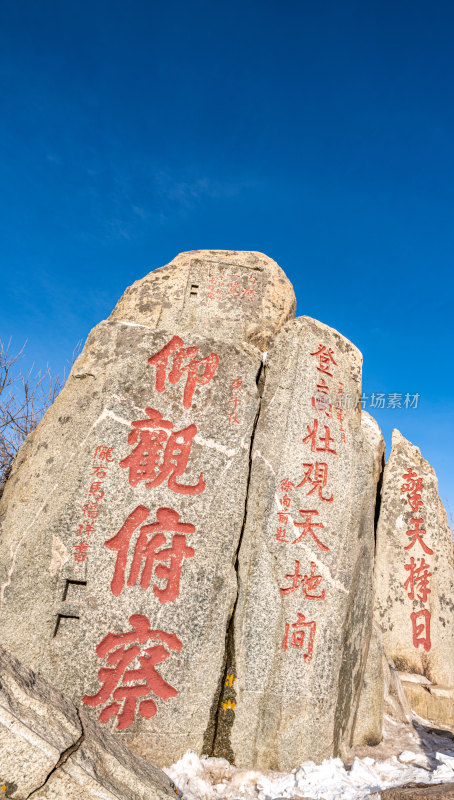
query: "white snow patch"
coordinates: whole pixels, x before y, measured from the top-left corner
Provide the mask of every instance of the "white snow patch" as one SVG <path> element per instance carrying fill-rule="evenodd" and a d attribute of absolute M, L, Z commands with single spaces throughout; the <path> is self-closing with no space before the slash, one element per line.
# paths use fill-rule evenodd
<path fill-rule="evenodd" d="M 190 750 L 175 764 L 164 770 L 181 792 L 185 800 L 276 800 L 280 798 L 312 798 L 316 800 L 360 800 L 378 798 L 380 791 L 414 782 L 431 784 L 454 781 L 454 740 L 444 739 L 445 753 L 435 749 L 440 746 L 440 738 L 434 736 L 433 748 L 429 753 L 426 740 L 425 753 L 432 761 L 432 769 L 410 763 L 419 759 L 420 754 L 407 750 L 383 760 L 377 760 L 371 757 L 355 758 L 349 768 L 338 758 L 331 758 L 318 765 L 311 761 L 305 762 L 289 773 L 241 769 L 233 767 L 224 759 L 219 758 L 199 757 Z"/>

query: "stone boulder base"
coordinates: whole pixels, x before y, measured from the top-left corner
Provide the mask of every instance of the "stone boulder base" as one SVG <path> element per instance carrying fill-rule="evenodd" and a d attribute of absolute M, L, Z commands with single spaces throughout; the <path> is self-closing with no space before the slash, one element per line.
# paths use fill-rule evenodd
<path fill-rule="evenodd" d="M 164 772 L 134 755 L 114 736 L 100 729 L 83 714 L 79 715 L 73 703 L 50 684 L 22 665 L 2 648 L 0 648 L 0 778 L 1 796 L 13 800 L 25 800 L 31 796 L 53 800 L 119 800 L 163 800 L 176 797 L 177 793 L 174 785 Z"/>

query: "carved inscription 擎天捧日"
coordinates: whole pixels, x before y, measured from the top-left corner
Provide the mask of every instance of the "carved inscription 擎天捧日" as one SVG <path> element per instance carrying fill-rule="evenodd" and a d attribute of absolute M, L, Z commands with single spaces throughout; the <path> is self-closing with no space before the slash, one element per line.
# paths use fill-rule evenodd
<path fill-rule="evenodd" d="M 103 723 L 116 716 L 118 729 L 125 729 L 134 723 L 136 712 L 147 720 L 156 714 L 157 706 L 150 694 L 165 700 L 178 694 L 177 690 L 165 681 L 155 667 L 183 646 L 176 634 L 152 628 L 149 620 L 144 614 L 132 614 L 129 618 L 131 629 L 119 634 L 108 632 L 96 648 L 97 656 L 108 663 L 97 671 L 102 687 L 93 695 L 84 695 L 82 702 L 90 707 L 104 706 L 98 717 Z M 168 507 L 160 507 L 153 510 L 141 504 L 129 514 L 118 532 L 104 542 L 105 547 L 116 554 L 110 588 L 116 598 L 128 587 L 138 586 L 145 591 L 151 587 L 156 599 L 161 604 L 173 602 L 179 597 L 182 569 L 185 560 L 196 555 L 187 538 L 197 530 L 193 524 L 181 520 L 178 510 Z M 164 484 L 176 495 L 198 495 L 206 489 L 202 472 L 194 484 L 183 482 L 197 428 L 194 423 L 176 432 L 172 421 L 164 419 L 161 412 L 147 406 L 144 419 L 132 421 L 128 441 L 131 451 L 118 465 L 128 471 L 129 485 L 135 489 L 142 482 L 149 491 Z M 186 346 L 180 337 L 174 336 L 163 348 L 148 359 L 148 363 L 156 369 L 154 390 L 165 393 L 168 383 L 178 383 L 185 378 L 182 396 L 182 408 L 191 408 L 196 385 L 205 386 L 215 375 L 219 361 L 217 354 L 211 353 L 203 358 L 198 358 L 198 346 Z"/>
<path fill-rule="evenodd" d="M 411 467 L 402 475 L 403 484 L 400 491 L 408 493 L 408 503 L 413 513 L 410 516 L 410 529 L 405 532 L 411 541 L 403 548 L 407 551 L 417 548 L 403 567 L 409 574 L 404 584 L 404 588 L 409 599 L 414 602 L 419 600 L 422 604 L 426 603 L 430 592 L 429 581 L 432 574 L 429 570 L 431 565 L 425 561 L 425 556 L 433 556 L 433 551 L 424 541 L 424 536 L 426 532 L 422 527 L 424 523 L 419 510 L 424 504 L 422 499 L 423 481 Z M 416 649 L 421 645 L 427 653 L 431 649 L 430 626 L 431 615 L 428 608 L 411 611 L 410 617 L 412 626 L 413 645 Z"/>

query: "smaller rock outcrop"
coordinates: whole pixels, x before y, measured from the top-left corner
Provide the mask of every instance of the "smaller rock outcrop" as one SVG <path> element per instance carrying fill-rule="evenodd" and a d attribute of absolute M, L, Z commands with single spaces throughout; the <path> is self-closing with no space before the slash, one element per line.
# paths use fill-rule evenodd
<path fill-rule="evenodd" d="M 181 253 L 168 264 L 151 272 L 128 288 L 108 319 L 143 325 L 155 330 L 197 331 L 198 335 L 234 342 L 246 342 L 266 351 L 271 337 L 290 319 L 295 316 L 296 301 L 292 285 L 279 265 L 263 253 L 248 251 L 201 250 Z"/>
<path fill-rule="evenodd" d="M 114 735 L 102 730 L 83 713 L 79 714 L 73 703 L 52 686 L 0 647 L 0 782 L 2 797 L 20 800 L 37 797 L 49 800 L 115 800 L 163 800 L 179 795 L 176 788 L 164 772 L 131 753 Z"/>
<path fill-rule="evenodd" d="M 382 631 L 384 649 L 397 667 L 410 707 L 421 716 L 435 723 L 452 727 L 454 722 L 454 578 L 452 536 L 438 492 L 438 484 L 435 472 L 416 447 L 395 430 L 392 437 L 392 450 L 384 471 L 380 513 L 377 530 L 377 543 L 375 569 L 375 618 Z"/>

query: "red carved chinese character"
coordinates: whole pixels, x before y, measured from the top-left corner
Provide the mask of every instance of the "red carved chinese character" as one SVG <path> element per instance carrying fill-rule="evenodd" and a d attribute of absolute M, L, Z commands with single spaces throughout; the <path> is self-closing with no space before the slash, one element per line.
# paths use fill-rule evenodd
<path fill-rule="evenodd" d="M 240 402 L 239 398 L 236 396 L 233 397 L 229 399 L 229 403 L 232 403 L 233 405 L 233 411 L 235 411 Z"/>
<path fill-rule="evenodd" d="M 113 447 L 103 446 L 97 446 L 94 455 L 93 460 L 99 459 L 101 461 L 113 462 L 114 460 L 112 455 L 113 451 Z"/>
<path fill-rule="evenodd" d="M 307 482 L 313 486 L 307 493 L 307 497 L 317 491 L 319 498 L 324 501 L 329 503 L 333 502 L 333 494 L 329 497 L 324 497 L 322 493 L 327 484 L 328 466 L 326 463 L 321 462 L 317 462 L 314 464 L 304 463 L 303 466 L 306 471 L 302 482 L 296 487 L 298 488 L 302 487 Z"/>
<path fill-rule="evenodd" d="M 166 581 L 166 586 L 162 589 L 154 583 L 152 590 L 161 603 L 171 602 L 179 596 L 180 581 L 183 558 L 194 557 L 195 551 L 186 544 L 186 534 L 195 533 L 195 525 L 180 522 L 179 514 L 173 509 L 162 507 L 156 511 L 157 522 L 142 526 L 135 545 L 127 586 L 135 586 L 142 567 L 140 582 L 141 589 L 148 590 L 154 566 L 156 577 Z M 144 506 L 138 506 L 129 516 L 117 534 L 104 543 L 107 548 L 118 552 L 111 587 L 113 594 L 119 596 L 125 585 L 125 573 L 130 542 L 135 530 L 148 518 L 149 510 Z M 165 533 L 174 533 L 170 547 L 160 550 L 166 543 Z M 170 566 L 165 566 L 162 562 L 170 562 Z"/>
<path fill-rule="evenodd" d="M 308 575 L 300 576 L 300 562 L 295 559 L 295 570 L 294 574 L 289 574 L 285 576 L 287 579 L 292 581 L 292 585 L 290 587 L 278 589 L 283 594 L 288 594 L 300 588 L 301 586 L 303 594 L 306 599 L 312 599 L 317 601 L 321 601 L 325 599 L 325 591 L 324 589 L 320 595 L 311 594 L 316 591 L 323 577 L 315 574 L 316 566 L 315 562 L 310 562 L 311 568 L 311 572 L 309 576 Z"/>
<path fill-rule="evenodd" d="M 317 389 L 318 391 L 315 397 L 312 397 L 312 406 L 319 411 L 323 411 L 328 417 L 332 417 L 332 405 L 330 402 L 329 393 L 329 389 L 328 385 L 322 377 L 320 384 L 317 384 Z"/>
<path fill-rule="evenodd" d="M 151 408 L 145 408 L 148 419 L 131 422 L 133 429 L 128 436 L 128 444 L 136 445 L 132 453 L 119 462 L 120 467 L 129 468 L 129 484 L 134 487 L 141 481 L 147 481 L 145 485 L 147 489 L 155 488 L 167 480 L 169 489 L 177 493 L 194 495 L 203 492 L 206 486 L 201 473 L 197 484 L 192 486 L 178 483 L 177 478 L 183 474 L 186 468 L 194 438 L 197 433 L 197 427 L 193 424 L 182 430 L 169 432 L 173 425 L 170 421 L 164 420 L 159 411 Z"/>
<path fill-rule="evenodd" d="M 289 514 L 287 513 L 282 512 L 278 512 L 278 520 L 280 523 L 285 525 L 288 524 Z"/>
<path fill-rule="evenodd" d="M 314 642 L 316 630 L 316 621 L 306 622 L 303 614 L 297 612 L 297 622 L 293 623 L 291 627 L 296 630 L 292 631 L 291 647 L 298 649 L 303 649 L 306 631 L 305 629 L 309 628 L 309 638 L 306 655 L 304 653 L 304 659 L 307 664 L 312 660 Z M 290 623 L 285 623 L 285 632 L 282 644 L 282 649 L 287 650 L 290 627 Z"/>
<path fill-rule="evenodd" d="M 276 540 L 284 542 L 289 543 L 289 540 L 285 538 L 287 533 L 287 531 L 285 527 L 280 526 L 277 528 L 277 532 L 275 535 Z"/>
<path fill-rule="evenodd" d="M 239 420 L 237 415 L 236 412 L 233 412 L 229 414 L 229 419 L 228 417 L 229 424 L 234 424 L 232 423 L 240 424 L 240 420 Z"/>
<path fill-rule="evenodd" d="M 294 484 L 288 479 L 290 478 L 285 478 L 280 481 L 281 492 L 282 491 L 286 493 L 287 493 L 291 492 L 294 487 Z"/>
<path fill-rule="evenodd" d="M 324 551 L 328 551 L 331 549 L 321 542 L 320 542 L 315 533 L 314 528 L 319 527 L 324 528 L 323 523 L 316 523 L 312 521 L 312 515 L 317 515 L 320 513 L 316 510 L 298 510 L 303 519 L 303 522 L 294 522 L 294 525 L 298 527 L 302 527 L 302 531 L 300 535 L 292 544 L 299 543 L 305 538 L 307 534 L 310 534 L 319 548 Z"/>
<path fill-rule="evenodd" d="M 107 471 L 106 472 L 107 467 L 100 465 L 93 464 L 93 470 L 90 474 L 90 476 L 97 475 L 95 476 L 101 479 L 101 480 L 105 478 Z"/>
<path fill-rule="evenodd" d="M 229 388 L 232 389 L 240 389 L 242 386 L 242 380 L 241 378 L 237 376 L 232 382 L 232 383 Z"/>
<path fill-rule="evenodd" d="M 334 439 L 330 436 L 330 430 L 328 426 L 324 425 L 325 433 L 325 437 L 319 436 L 320 442 L 324 442 L 324 447 L 316 447 L 316 440 L 318 428 L 318 420 L 314 419 L 313 429 L 311 430 L 309 423 L 307 426 L 308 433 L 306 437 L 302 439 L 302 443 L 311 443 L 311 452 L 327 452 L 337 454 L 335 450 L 330 448 L 330 444 L 334 443 Z"/>
<path fill-rule="evenodd" d="M 180 337 L 175 335 L 160 351 L 148 359 L 148 363 L 156 366 L 156 391 L 161 392 L 165 391 L 165 385 L 169 360 L 172 359 L 172 364 L 168 376 L 169 383 L 178 383 L 185 371 L 187 375 L 183 398 L 183 405 L 186 409 L 191 407 L 194 391 L 197 384 L 204 385 L 208 384 L 214 376 L 218 366 L 219 358 L 214 352 L 205 357 L 197 360 L 198 346 L 184 347 L 184 342 Z M 189 359 L 189 363 L 182 367 L 184 359 Z"/>
<path fill-rule="evenodd" d="M 407 483 L 402 484 L 401 491 L 404 492 L 410 492 L 408 499 L 408 503 L 413 511 L 417 512 L 424 504 L 421 498 L 421 494 L 423 487 L 423 483 L 422 479 L 417 477 L 417 473 L 410 468 L 407 471 L 402 477 Z"/>
<path fill-rule="evenodd" d="M 318 371 L 322 372 L 330 377 L 333 377 L 328 369 L 331 363 L 337 366 L 337 364 L 334 359 L 334 351 L 330 348 L 325 348 L 327 347 L 319 343 L 319 350 L 311 354 L 311 356 L 319 356 L 319 366 L 317 367 Z"/>
<path fill-rule="evenodd" d="M 86 560 L 88 548 L 89 550 L 91 546 L 87 541 L 81 541 L 74 545 L 74 560 L 79 562 L 83 562 Z"/>
<path fill-rule="evenodd" d="M 105 493 L 104 492 L 101 487 L 102 486 L 101 482 L 95 482 L 93 483 L 92 483 L 89 491 L 89 495 L 93 497 L 94 497 L 97 502 L 103 498 Z"/>
<path fill-rule="evenodd" d="M 429 570 L 429 565 L 425 562 L 424 557 L 421 557 L 419 566 L 417 566 L 414 558 L 410 557 L 410 564 L 404 565 L 405 570 L 410 572 L 409 576 L 405 582 L 404 587 L 407 591 L 409 599 L 414 600 L 415 585 L 417 589 L 417 596 L 424 604 L 427 600 L 428 595 L 431 591 L 429 588 L 429 578 L 433 575 Z"/>
<path fill-rule="evenodd" d="M 288 510 L 291 504 L 291 499 L 288 495 L 284 495 L 279 501 L 281 505 L 283 508 Z"/>
<path fill-rule="evenodd" d="M 431 647 L 430 630 L 430 621 L 431 617 L 430 612 L 426 609 L 424 609 L 419 611 L 410 613 L 410 617 L 412 622 L 413 636 L 413 644 L 416 649 L 421 644 L 426 652 L 430 651 Z M 418 624 L 417 619 L 420 617 L 423 621 Z"/>
<path fill-rule="evenodd" d="M 92 519 L 96 519 L 98 516 L 98 507 L 96 502 L 92 503 L 87 503 L 83 508 L 83 514 L 87 516 Z"/>
<path fill-rule="evenodd" d="M 80 524 L 78 529 L 77 529 L 76 533 L 80 535 L 84 534 L 88 536 L 90 535 L 90 533 L 95 531 L 95 525 L 89 522 L 85 522 Z"/>
<path fill-rule="evenodd" d="M 415 544 L 417 540 L 420 545 L 425 553 L 431 555 L 433 554 L 433 550 L 428 547 L 423 541 L 422 537 L 426 534 L 426 530 L 419 528 L 423 521 L 422 517 L 417 519 L 411 519 L 409 524 L 414 524 L 416 528 L 406 531 L 406 535 L 412 538 L 411 542 L 403 549 L 407 550 L 411 549 Z"/>
<path fill-rule="evenodd" d="M 167 683 L 156 670 L 156 665 L 165 661 L 169 656 L 171 651 L 179 651 L 183 645 L 175 634 L 169 634 L 161 630 L 151 629 L 149 619 L 141 614 L 134 614 L 128 619 L 134 631 L 118 634 L 109 632 L 97 646 L 96 651 L 99 658 L 105 658 L 110 667 L 101 667 L 97 674 L 102 686 L 94 696 L 83 695 L 82 701 L 86 706 L 95 707 L 103 704 L 112 698 L 113 702 L 103 708 L 99 716 L 100 722 L 106 722 L 113 716 L 117 716 L 117 729 L 121 730 L 130 726 L 135 720 L 136 708 L 139 698 L 146 698 L 139 703 L 138 712 L 142 718 L 149 719 L 156 714 L 157 708 L 155 701 L 148 696 L 152 693 L 162 700 L 166 700 L 177 695 L 177 690 Z M 162 643 L 148 647 L 142 647 L 148 642 L 158 641 Z M 141 666 L 134 669 L 136 658 Z"/>

